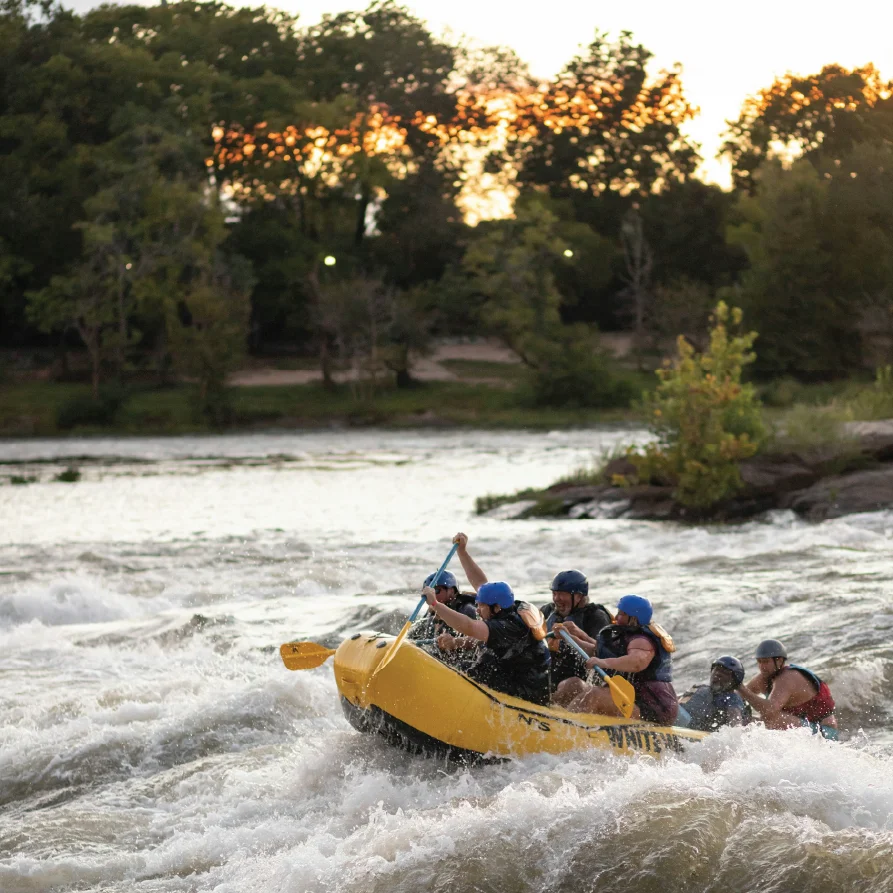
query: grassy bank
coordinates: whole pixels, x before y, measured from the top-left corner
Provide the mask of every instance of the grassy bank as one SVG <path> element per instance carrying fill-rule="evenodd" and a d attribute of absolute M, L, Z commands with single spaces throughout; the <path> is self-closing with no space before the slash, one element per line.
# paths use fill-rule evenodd
<path fill-rule="evenodd" d="M 355 426 L 374 425 L 399 427 L 448 426 L 524 428 L 553 428 L 633 420 L 631 410 L 555 409 L 526 407 L 517 392 L 504 386 L 455 382 L 430 382 L 406 390 L 391 389 L 380 392 L 372 400 L 357 401 L 345 385 L 330 393 L 317 384 L 285 386 L 243 387 L 232 388 L 229 423 L 216 429 L 197 409 L 197 395 L 192 387 L 180 386 L 161 389 L 141 387 L 124 391 L 115 410 L 104 420 L 71 424 L 73 407 L 90 405 L 90 388 L 84 384 L 61 384 L 33 381 L 0 385 L 0 437 L 46 437 L 84 434 L 163 435 L 272 428 L 314 428 L 335 425 Z"/>
<path fill-rule="evenodd" d="M 409 389 L 389 388 L 364 401 L 355 398 L 347 384 L 330 393 L 318 384 L 234 387 L 230 390 L 231 408 L 228 424 L 216 428 L 199 410 L 195 389 L 186 385 L 160 388 L 137 384 L 116 395 L 115 406 L 101 421 L 79 419 L 78 409 L 92 405 L 88 384 L 39 381 L 7 381 L 0 384 L 0 437 L 47 437 L 85 434 L 164 435 L 273 428 L 292 429 L 344 426 L 432 427 L 447 426 L 548 429 L 610 423 L 638 423 L 640 418 L 634 409 L 554 409 L 533 407 L 525 397 L 516 366 L 468 361 L 447 361 L 453 372 L 467 378 L 456 381 L 420 383 Z M 893 409 L 890 398 L 864 382 L 851 381 L 811 386 L 772 383 L 766 386 L 764 414 L 771 429 L 789 432 L 798 443 L 813 445 L 829 440 L 840 420 L 887 417 Z M 580 484 L 595 478 L 605 457 L 593 456 L 592 465 L 573 474 Z M 654 383 L 651 374 L 641 375 L 642 390 Z"/>

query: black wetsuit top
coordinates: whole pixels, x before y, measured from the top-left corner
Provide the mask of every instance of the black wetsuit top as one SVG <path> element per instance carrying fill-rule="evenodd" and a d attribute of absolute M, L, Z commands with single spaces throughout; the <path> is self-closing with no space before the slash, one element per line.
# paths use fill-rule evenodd
<path fill-rule="evenodd" d="M 550 696 L 549 685 L 550 653 L 545 643 L 537 640 L 517 610 L 523 603 L 517 603 L 485 622 L 489 631 L 488 638 L 474 663 L 465 670 L 469 677 L 496 690 L 539 704 L 547 704 Z"/>
<path fill-rule="evenodd" d="M 547 629 L 551 631 L 553 623 L 568 620 L 573 622 L 591 637 L 595 639 L 601 629 L 612 624 L 611 617 L 606 608 L 599 604 L 590 603 L 574 609 L 567 617 L 561 618 L 555 612 L 555 604 L 550 602 L 541 609 L 546 620 Z M 560 682 L 570 678 L 577 677 L 585 679 L 588 673 L 583 658 L 562 639 L 559 651 L 552 651 L 551 676 L 551 685 L 554 692 Z"/>
<path fill-rule="evenodd" d="M 425 617 L 413 625 L 407 635 L 407 639 L 435 639 L 444 632 L 455 634 L 455 631 L 429 609 Z M 475 605 L 475 594 L 458 593 L 454 598 L 444 604 L 448 607 L 473 619 L 477 619 L 477 613 Z"/>

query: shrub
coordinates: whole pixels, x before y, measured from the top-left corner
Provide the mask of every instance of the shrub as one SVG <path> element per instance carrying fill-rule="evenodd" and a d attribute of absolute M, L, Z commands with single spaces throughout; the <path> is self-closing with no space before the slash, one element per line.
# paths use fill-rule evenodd
<path fill-rule="evenodd" d="M 87 395 L 73 397 L 61 403 L 56 410 L 56 425 L 61 430 L 69 430 L 77 426 L 102 426 L 114 424 L 118 412 L 125 400 L 125 393 L 119 388 L 109 388 L 100 390 L 97 398 Z"/>
<path fill-rule="evenodd" d="M 637 467 L 638 479 L 668 481 L 673 485 L 675 498 L 683 505 L 694 508 L 706 508 L 733 495 L 742 486 L 738 463 L 756 452 L 765 435 L 759 401 L 752 386 L 741 383 L 742 368 L 756 358 L 751 349 L 757 336 L 754 332 L 730 335 L 727 326 L 741 327 L 741 309 L 728 307 L 721 301 L 715 309 L 708 350 L 699 355 L 681 335 L 677 342 L 678 358 L 657 371 L 659 383 L 655 391 L 644 396 L 643 405 L 649 425 L 657 440 L 645 446 L 642 453 L 631 450 L 628 456 Z"/>
<path fill-rule="evenodd" d="M 796 452 L 807 452 L 817 449 L 832 449 L 846 451 L 851 447 L 858 453 L 858 438 L 846 432 L 846 423 L 852 420 L 852 414 L 844 405 L 834 403 L 821 407 L 805 404 L 799 404 L 788 410 L 777 424 L 772 436 L 772 449 Z"/>
<path fill-rule="evenodd" d="M 630 380 L 617 374 L 611 366 L 609 358 L 599 350 L 593 334 L 584 326 L 571 326 L 553 330 L 550 338 L 540 338 L 530 342 L 527 356 L 531 365 L 526 389 L 533 406 L 585 408 L 621 408 L 630 406 L 636 395 L 634 386 Z"/>
<path fill-rule="evenodd" d="M 887 419 L 893 417 L 893 367 L 888 365 L 877 369 L 874 385 L 861 391 L 847 402 L 847 406 L 853 419 L 866 420 Z"/>
<path fill-rule="evenodd" d="M 794 405 L 802 393 L 804 387 L 797 381 L 790 377 L 782 377 L 772 381 L 762 389 L 762 400 L 765 405 L 777 408 L 788 408 Z"/>

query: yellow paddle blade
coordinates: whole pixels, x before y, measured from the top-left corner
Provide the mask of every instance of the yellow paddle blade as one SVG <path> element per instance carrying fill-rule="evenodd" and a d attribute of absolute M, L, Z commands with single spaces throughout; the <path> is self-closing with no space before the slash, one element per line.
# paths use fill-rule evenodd
<path fill-rule="evenodd" d="M 289 670 L 299 670 L 315 668 L 322 665 L 330 655 L 335 654 L 335 649 L 330 649 L 313 642 L 295 642 L 282 644 L 279 651 L 284 664 Z"/>
<path fill-rule="evenodd" d="M 391 662 L 402 642 L 412 625 L 412 621 L 408 620 L 403 627 L 395 640 L 385 653 L 381 661 L 370 676 L 370 681 L 385 667 Z"/>
<path fill-rule="evenodd" d="M 625 718 L 630 718 L 632 714 L 635 703 L 635 691 L 631 683 L 627 680 L 621 677 L 612 677 L 608 676 L 605 680 L 609 687 L 614 704 Z"/>

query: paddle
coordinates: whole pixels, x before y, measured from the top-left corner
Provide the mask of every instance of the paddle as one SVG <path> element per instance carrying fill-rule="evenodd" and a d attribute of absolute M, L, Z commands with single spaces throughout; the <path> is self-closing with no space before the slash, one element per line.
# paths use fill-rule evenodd
<path fill-rule="evenodd" d="M 390 663 L 423 606 L 427 603 L 424 594 L 396 638 L 370 677 L 370 682 L 385 667 Z M 452 545 L 452 547 L 443 563 L 436 573 L 431 583 L 432 588 L 436 586 L 441 575 L 458 549 L 458 543 Z"/>
<path fill-rule="evenodd" d="M 629 681 L 620 677 L 611 677 L 598 667 L 592 667 L 605 681 L 609 688 L 614 704 L 625 718 L 631 718 L 635 702 L 635 690 Z M 564 629 L 559 631 L 564 640 L 582 656 L 587 662 L 591 657 L 571 637 Z"/>
<path fill-rule="evenodd" d="M 282 644 L 279 651 L 284 664 L 289 670 L 296 670 L 311 669 L 322 665 L 330 655 L 335 654 L 335 649 L 330 649 L 313 642 L 295 642 Z"/>
<path fill-rule="evenodd" d="M 281 645 L 280 652 L 284 665 L 290 670 L 296 670 L 311 669 L 322 665 L 328 658 L 336 653 L 336 649 L 329 649 L 314 642 L 294 642 Z M 436 639 L 420 639 L 412 641 L 415 646 L 434 644 Z"/>

